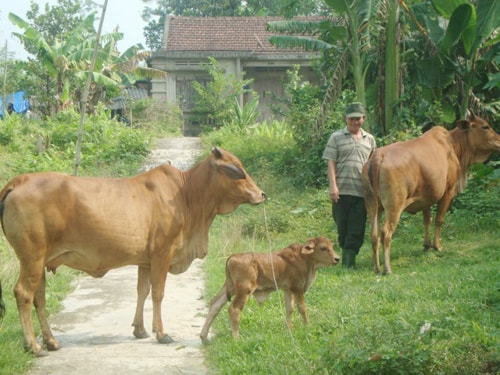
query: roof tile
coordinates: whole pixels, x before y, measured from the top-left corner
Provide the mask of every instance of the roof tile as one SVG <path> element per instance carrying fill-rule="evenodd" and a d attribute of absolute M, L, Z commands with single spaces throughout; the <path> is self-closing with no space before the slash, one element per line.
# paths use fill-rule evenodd
<path fill-rule="evenodd" d="M 272 52 L 281 51 L 269 43 L 268 38 L 272 35 L 276 35 L 271 32 L 266 30 L 266 23 L 272 21 L 283 20 L 283 18 L 277 17 L 191 17 L 171 16 L 166 20 L 168 29 L 164 36 L 164 42 L 161 50 L 172 51 L 236 51 L 261 52 L 261 53 Z"/>

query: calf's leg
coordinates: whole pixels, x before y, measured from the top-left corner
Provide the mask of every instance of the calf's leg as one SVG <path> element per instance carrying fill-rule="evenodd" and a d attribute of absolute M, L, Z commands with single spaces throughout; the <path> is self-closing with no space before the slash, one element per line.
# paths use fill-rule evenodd
<path fill-rule="evenodd" d="M 253 292 L 252 288 L 246 287 L 236 286 L 236 291 L 235 296 L 233 301 L 230 305 L 228 309 L 232 330 L 233 338 L 238 340 L 239 336 L 239 331 L 240 315 L 252 292 Z"/>
<path fill-rule="evenodd" d="M 307 308 L 304 297 L 304 293 L 302 292 L 298 292 L 296 293 L 295 294 L 297 303 L 297 307 L 302 317 L 304 325 L 308 325 Z"/>
<path fill-rule="evenodd" d="M 292 329 L 293 325 L 291 318 L 293 311 L 295 303 L 294 296 L 292 292 L 288 290 L 284 290 L 285 299 L 286 317 L 286 321 L 288 329 Z"/>
<path fill-rule="evenodd" d="M 208 314 L 205 321 L 204 325 L 201 331 L 200 336 L 203 344 L 208 343 L 208 333 L 211 325 L 213 321 L 220 311 L 223 306 L 227 303 L 228 299 L 227 293 L 226 282 L 217 295 L 211 300 Z"/>

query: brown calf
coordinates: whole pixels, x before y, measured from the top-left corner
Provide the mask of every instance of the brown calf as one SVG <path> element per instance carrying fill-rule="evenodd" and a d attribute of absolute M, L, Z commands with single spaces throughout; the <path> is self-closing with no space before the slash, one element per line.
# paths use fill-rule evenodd
<path fill-rule="evenodd" d="M 229 308 L 230 319 L 234 338 L 239 338 L 239 330 L 240 314 L 252 293 L 260 305 L 268 298 L 270 293 L 279 289 L 284 290 L 285 297 L 287 325 L 291 328 L 291 315 L 296 301 L 305 325 L 307 321 L 307 313 L 304 295 L 310 287 L 316 276 L 317 269 L 331 265 L 336 265 L 340 259 L 333 249 L 331 242 L 326 237 L 317 237 L 307 241 L 305 245 L 299 244 L 292 244 L 285 248 L 271 254 L 261 253 L 246 253 L 230 255 L 226 263 L 226 281 L 220 291 L 211 301 L 208 315 L 200 335 L 202 342 L 206 344 L 209 329 L 213 321 L 221 309 L 234 295 L 235 297 Z"/>

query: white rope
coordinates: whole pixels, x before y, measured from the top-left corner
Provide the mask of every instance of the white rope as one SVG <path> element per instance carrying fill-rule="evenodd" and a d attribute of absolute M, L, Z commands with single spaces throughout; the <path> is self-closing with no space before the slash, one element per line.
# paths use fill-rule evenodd
<path fill-rule="evenodd" d="M 266 235 L 268 242 L 268 251 L 270 259 L 271 266 L 273 279 L 275 286 L 276 291 L 278 295 L 279 305 L 279 309 L 284 319 L 290 339 L 295 350 L 299 357 L 305 362 L 310 363 L 303 355 L 299 345 L 297 343 L 291 329 L 288 324 L 286 317 L 286 311 L 284 311 L 283 303 L 281 295 L 278 285 L 275 272 L 273 259 L 272 258 L 272 242 L 269 230 L 268 229 L 268 220 L 264 201 L 263 205 L 264 223 Z"/>

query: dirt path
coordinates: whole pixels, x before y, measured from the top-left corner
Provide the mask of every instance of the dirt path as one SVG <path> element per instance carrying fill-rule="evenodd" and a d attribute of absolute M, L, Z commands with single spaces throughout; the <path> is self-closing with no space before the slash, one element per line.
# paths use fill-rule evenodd
<path fill-rule="evenodd" d="M 205 304 L 202 298 L 203 292 L 203 284 L 200 260 L 195 260 L 187 272 L 179 275 L 168 275 L 162 308 L 165 330 L 176 342 L 166 345 L 158 344 L 153 336 L 142 340 L 134 339 L 131 324 L 135 310 L 136 296 L 137 267 L 131 266 L 111 271 L 101 279 L 95 279 L 85 275 L 78 279 L 76 289 L 65 300 L 63 310 L 49 319 L 55 335 L 62 347 L 58 352 L 52 352 L 46 357 L 36 359 L 36 363 L 28 375 L 58 375 L 75 374 L 96 375 L 125 374 L 200 375 L 209 373 L 203 362 L 204 361 L 199 334 L 204 321 Z M 193 164 L 196 153 L 200 152 L 201 144 L 198 138 L 159 139 L 157 147 L 144 169 L 148 169 L 168 160 L 183 171 Z M 145 327 L 151 329 L 152 309 L 151 297 L 145 303 Z"/>

